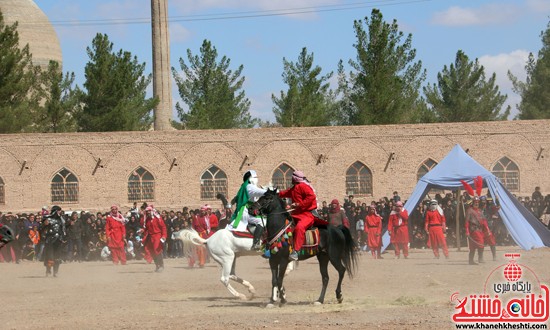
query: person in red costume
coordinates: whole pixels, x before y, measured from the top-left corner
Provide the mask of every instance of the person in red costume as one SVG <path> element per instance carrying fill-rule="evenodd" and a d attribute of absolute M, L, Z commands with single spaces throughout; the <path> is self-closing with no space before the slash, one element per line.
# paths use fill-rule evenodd
<path fill-rule="evenodd" d="M 105 232 L 107 240 L 107 244 L 111 252 L 112 260 L 113 264 L 118 265 L 119 261 L 122 265 L 126 265 L 126 254 L 125 247 L 127 243 L 126 238 L 126 232 L 125 219 L 119 211 L 117 206 L 113 205 L 109 214 L 106 219 Z"/>
<path fill-rule="evenodd" d="M 292 210 L 291 215 L 295 223 L 294 234 L 294 250 L 289 257 L 292 260 L 298 260 L 298 252 L 301 248 L 305 240 L 305 231 L 314 223 L 315 219 L 314 215 L 310 212 L 317 209 L 317 199 L 314 191 L 312 187 L 302 171 L 293 171 L 292 178 L 293 187 L 278 193 L 281 198 L 290 198 L 292 201 L 291 208 Z"/>
<path fill-rule="evenodd" d="M 206 217 L 208 221 L 210 228 L 210 236 L 218 230 L 219 225 L 219 221 L 217 216 L 212 211 L 212 207 L 208 204 L 205 205 L 206 209 Z"/>
<path fill-rule="evenodd" d="M 368 235 L 367 244 L 374 259 L 383 259 L 381 256 L 381 250 L 382 240 L 381 242 L 382 234 L 382 220 L 381 216 L 376 213 L 376 205 L 372 205 L 368 207 L 368 212 L 365 219 L 365 231 Z"/>
<path fill-rule="evenodd" d="M 152 206 L 148 206 L 145 210 L 144 229 L 144 237 L 143 239 L 145 248 L 151 256 L 156 266 L 156 272 L 161 272 L 164 270 L 163 255 L 163 245 L 165 242 L 167 233 L 165 223 L 158 213 L 154 210 Z"/>
<path fill-rule="evenodd" d="M 425 216 L 425 231 L 428 232 L 430 242 L 435 258 L 439 260 L 439 248 L 442 249 L 444 254 L 447 259 L 449 258 L 449 254 L 445 236 L 444 235 L 446 228 L 446 220 L 443 214 L 443 210 L 439 206 L 437 200 L 431 200 L 429 208 Z"/>
<path fill-rule="evenodd" d="M 394 210 L 391 211 L 388 222 L 388 232 L 390 236 L 395 249 L 395 256 L 398 260 L 400 257 L 400 250 L 403 250 L 404 259 L 408 259 L 408 245 L 409 241 L 408 220 L 409 216 L 407 210 L 403 209 L 403 203 L 399 201 L 395 203 Z"/>
<path fill-rule="evenodd" d="M 476 195 L 473 199 L 472 206 L 467 209 L 466 216 L 465 229 L 468 240 L 469 248 L 469 265 L 476 265 L 474 258 L 476 249 L 478 252 L 478 262 L 482 263 L 484 262 L 483 257 L 485 238 L 486 233 L 489 233 L 489 229 L 487 223 L 479 206 L 480 204 L 480 198 Z"/>
<path fill-rule="evenodd" d="M 201 207 L 199 215 L 194 218 L 192 222 L 192 228 L 198 233 L 200 237 L 206 239 L 210 237 L 213 233 L 211 225 L 210 218 L 208 215 L 208 204 Z M 204 246 L 197 246 L 196 248 L 197 258 L 198 256 L 199 267 L 203 268 L 206 261 L 206 250 Z"/>

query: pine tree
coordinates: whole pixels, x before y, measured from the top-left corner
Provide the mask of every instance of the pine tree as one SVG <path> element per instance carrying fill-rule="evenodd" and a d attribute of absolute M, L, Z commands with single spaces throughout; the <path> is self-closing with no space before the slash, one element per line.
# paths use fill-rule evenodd
<path fill-rule="evenodd" d="M 250 102 L 241 89 L 245 80 L 241 75 L 243 68 L 242 64 L 234 71 L 229 69 L 231 60 L 224 55 L 218 63 L 218 54 L 216 49 L 209 40 L 204 40 L 200 50 L 200 55 L 193 55 L 190 49 L 187 50 L 188 65 L 182 58 L 178 59 L 184 75 L 180 75 L 173 67 L 172 71 L 177 84 L 180 96 L 190 109 L 186 112 L 178 102 L 176 106 L 179 118 L 186 129 L 214 129 L 247 128 L 253 127 L 259 121 L 252 118 L 249 112 Z"/>
<path fill-rule="evenodd" d="M 455 62 L 448 67 L 445 65 L 442 72 L 438 73 L 437 79 L 438 83 L 424 88 L 425 95 L 437 122 L 460 122 L 483 121 L 506 120 L 510 112 L 510 107 L 501 113 L 502 107 L 508 96 L 501 95 L 498 87 L 495 83 L 497 77 L 494 73 L 490 78 L 486 79 L 484 68 L 477 60 L 471 62 L 468 57 L 463 51 L 459 50 L 456 55 Z"/>
<path fill-rule="evenodd" d="M 546 30 L 541 33 L 543 47 L 539 50 L 537 60 L 531 52 L 526 65 L 527 77 L 526 82 L 521 82 L 508 71 L 508 75 L 513 84 L 513 90 L 522 97 L 521 103 L 517 106 L 518 112 L 517 119 L 527 120 L 532 119 L 550 119 L 550 21 Z"/>
<path fill-rule="evenodd" d="M 281 91 L 279 99 L 273 94 L 272 99 L 275 105 L 273 109 L 277 122 L 284 127 L 311 126 L 325 126 L 330 125 L 333 117 L 332 112 L 334 108 L 328 81 L 332 77 L 332 72 L 320 77 L 322 69 L 318 66 L 313 67 L 314 55 L 307 53 L 307 49 L 304 47 L 301 52 L 296 63 L 290 62 L 283 58 L 284 70 L 282 76 L 284 81 L 288 86 L 287 92 Z"/>
<path fill-rule="evenodd" d="M 90 60 L 85 67 L 85 79 L 84 87 L 86 91 L 79 91 L 79 102 L 83 105 L 76 117 L 80 131 L 124 131 L 145 130 L 149 129 L 152 123 L 151 113 L 158 102 L 157 98 L 146 98 L 146 89 L 151 81 L 151 75 L 144 76 L 145 63 L 139 63 L 138 59 L 129 52 L 120 50 L 116 53 L 112 51 L 113 45 L 105 34 L 97 34 L 93 41 L 91 47 L 87 47 L 87 52 Z"/>
<path fill-rule="evenodd" d="M 27 45 L 21 49 L 19 47 L 19 37 L 17 31 L 17 23 L 6 27 L 3 16 L 0 12 L 0 133 L 17 133 L 32 130 L 32 125 L 33 113 L 38 106 L 40 94 L 40 89 L 37 78 L 40 73 L 40 67 L 32 65 L 32 58 Z"/>
<path fill-rule="evenodd" d="M 75 77 L 74 73 L 67 72 L 64 76 L 58 62 L 54 61 L 50 61 L 47 71 L 42 73 L 41 80 L 44 87 L 44 92 L 43 99 L 44 105 L 40 107 L 40 110 L 36 119 L 36 130 L 42 132 L 75 132 L 77 128 L 74 113 L 78 101 L 76 96 L 77 90 L 73 88 Z"/>
<path fill-rule="evenodd" d="M 403 32 L 399 31 L 396 19 L 390 24 L 383 21 L 382 13 L 378 9 L 373 9 L 370 18 L 354 21 L 354 28 L 356 36 L 356 42 L 354 46 L 357 51 L 356 60 L 348 60 L 353 70 L 348 77 L 340 67 L 339 72 L 339 91 L 345 93 L 341 98 L 339 114 L 344 116 L 343 121 L 353 125 L 403 123 L 415 121 L 422 103 L 419 91 L 426 74 L 422 67 L 421 61 L 415 62 L 416 50 L 412 48 L 412 37 L 410 33 L 403 41 L 404 36 Z"/>

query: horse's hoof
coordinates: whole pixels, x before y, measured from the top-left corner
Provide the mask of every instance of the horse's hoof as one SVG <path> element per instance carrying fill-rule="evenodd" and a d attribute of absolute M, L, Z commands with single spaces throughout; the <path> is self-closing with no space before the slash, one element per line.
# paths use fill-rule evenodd
<path fill-rule="evenodd" d="M 312 304 L 315 306 L 319 306 L 323 305 L 323 303 L 318 301 L 316 301 Z"/>
<path fill-rule="evenodd" d="M 255 298 L 255 294 L 253 293 L 246 299 L 249 300 L 253 300 Z"/>
<path fill-rule="evenodd" d="M 247 296 L 243 294 L 239 294 L 238 298 L 241 300 L 248 300 L 248 297 Z"/>
<path fill-rule="evenodd" d="M 341 297 L 337 299 L 337 300 L 340 305 L 343 301 L 343 297 Z"/>
<path fill-rule="evenodd" d="M 268 303 L 266 306 L 266 308 L 269 308 L 270 309 L 275 307 L 276 306 L 272 303 Z"/>

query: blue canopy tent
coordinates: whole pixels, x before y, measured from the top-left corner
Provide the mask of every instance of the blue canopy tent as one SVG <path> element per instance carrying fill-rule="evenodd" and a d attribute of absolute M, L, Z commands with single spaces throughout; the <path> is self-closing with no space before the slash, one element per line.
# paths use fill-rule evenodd
<path fill-rule="evenodd" d="M 550 247 L 550 231 L 511 194 L 493 174 L 479 164 L 471 157 L 457 144 L 443 160 L 430 171 L 420 179 L 404 207 L 410 214 L 431 188 L 453 190 L 463 188 L 460 179 L 472 184 L 474 177 L 481 176 L 483 180 L 484 188 L 488 188 L 491 196 L 498 198 L 500 205 L 499 214 L 514 241 L 525 250 L 547 246 Z M 385 249 L 390 242 L 389 236 L 387 232 L 383 235 L 383 248 Z"/>

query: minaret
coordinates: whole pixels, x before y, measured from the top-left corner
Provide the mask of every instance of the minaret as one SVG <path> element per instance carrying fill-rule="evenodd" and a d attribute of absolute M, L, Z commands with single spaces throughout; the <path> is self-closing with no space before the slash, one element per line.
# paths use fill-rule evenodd
<path fill-rule="evenodd" d="M 171 129 L 170 121 L 172 112 L 171 79 L 170 52 L 168 22 L 168 0 L 151 0 L 152 31 L 153 71 L 153 95 L 160 100 L 154 111 L 154 130 L 162 131 Z"/>

